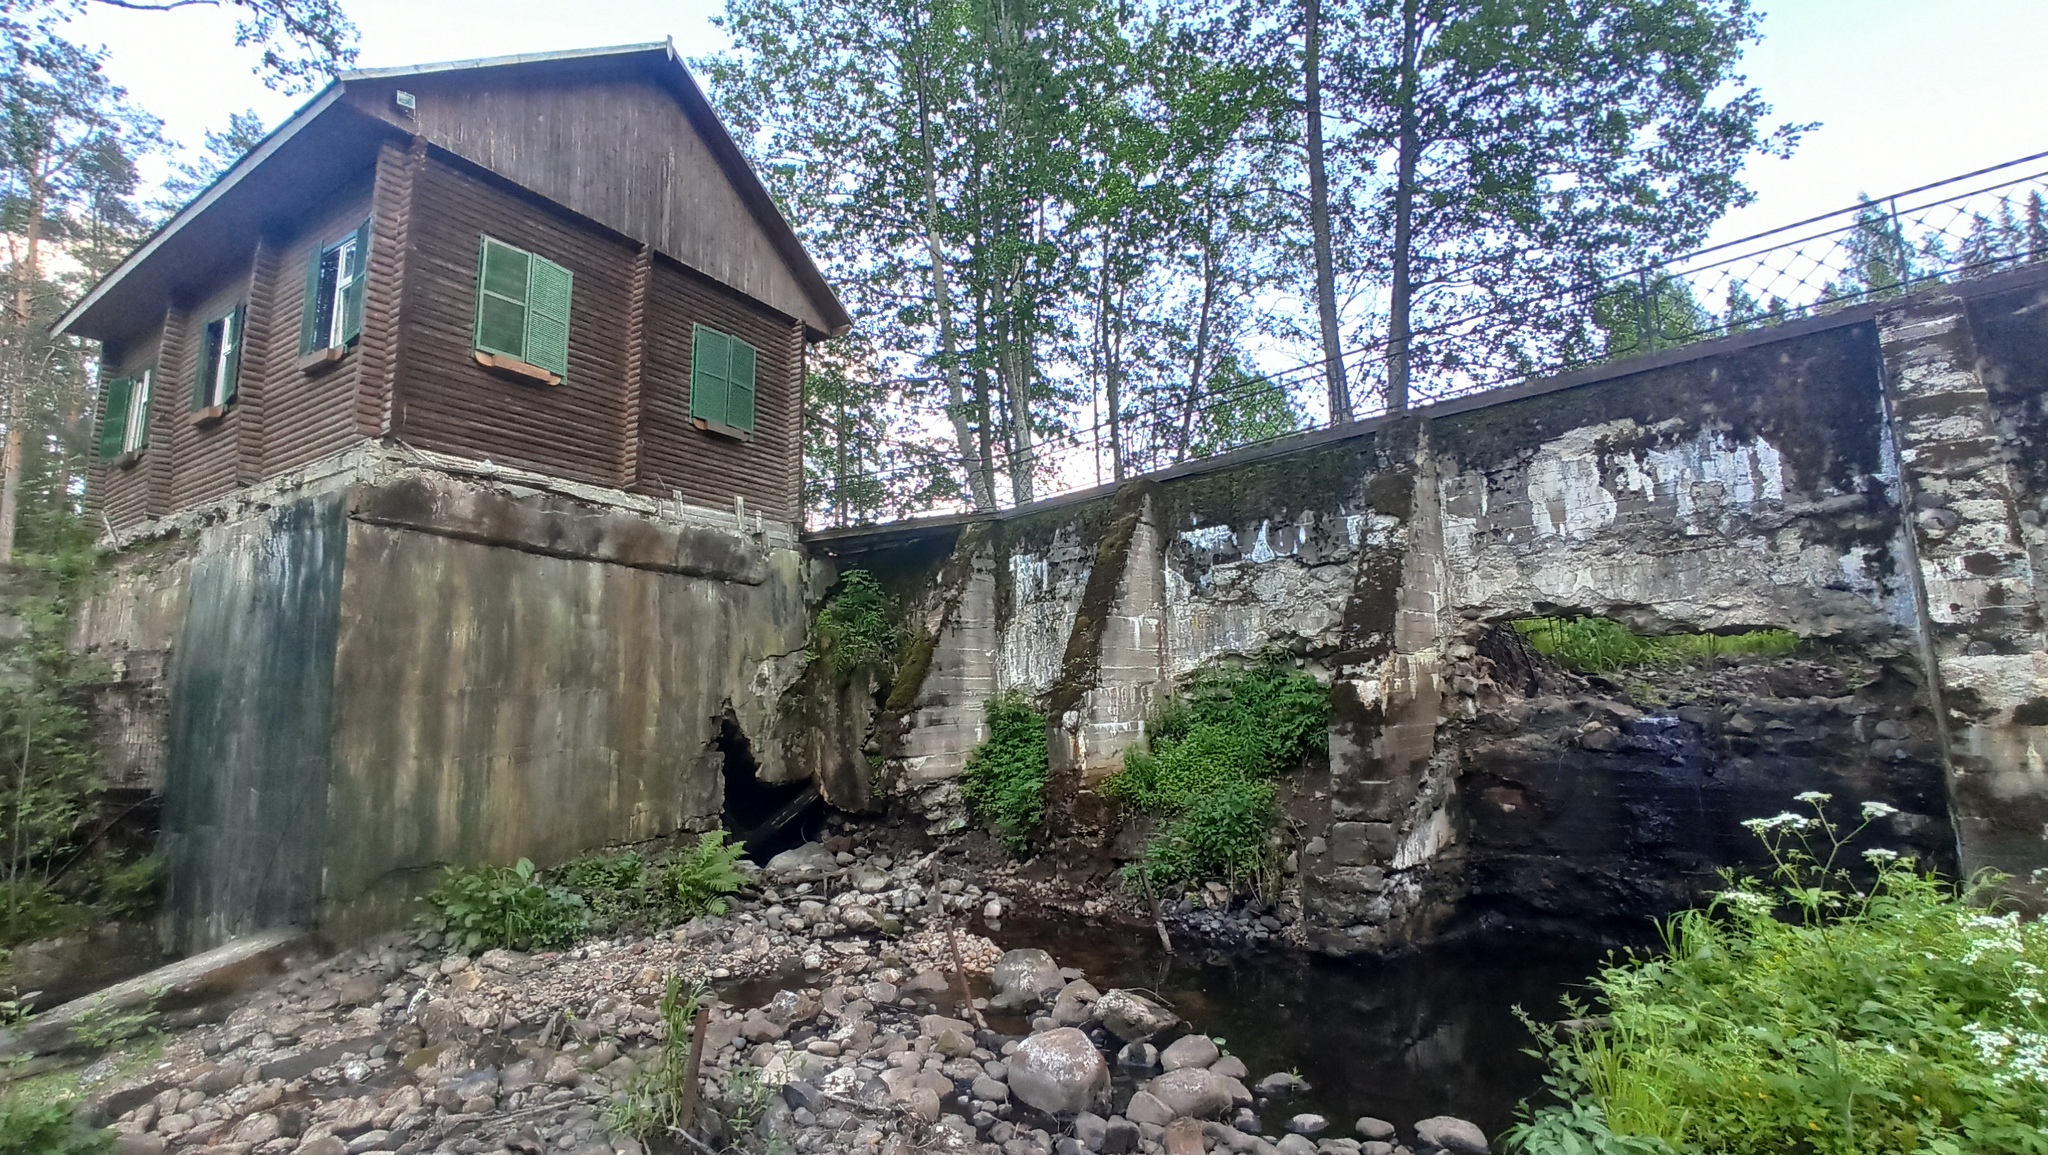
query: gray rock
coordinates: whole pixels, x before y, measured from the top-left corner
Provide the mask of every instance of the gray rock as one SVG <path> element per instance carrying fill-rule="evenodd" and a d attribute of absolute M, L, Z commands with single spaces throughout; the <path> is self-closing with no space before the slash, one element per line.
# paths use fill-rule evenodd
<path fill-rule="evenodd" d="M 1294 1115 L 1288 1122 L 1287 1128 L 1290 1132 L 1310 1136 L 1317 1135 L 1328 1129 L 1328 1120 L 1319 1114 L 1311 1113 L 1302 1113 Z"/>
<path fill-rule="evenodd" d="M 1209 1069 L 1223 1076 L 1241 1081 L 1249 1077 L 1247 1067 L 1241 1059 L 1232 1055 L 1226 1055 L 1209 1064 Z"/>
<path fill-rule="evenodd" d="M 1303 1093 L 1309 1089 L 1309 1084 L 1298 1076 L 1288 1072 L 1275 1072 L 1258 1080 L 1252 1087 L 1253 1092 L 1261 1097 L 1275 1098 L 1293 1094 Z"/>
<path fill-rule="evenodd" d="M 1084 1033 L 1069 1026 L 1048 1031 L 1024 1039 L 1007 1062 L 1008 1083 L 1012 1094 L 1024 1103 L 1049 1114 L 1070 1115 L 1106 1105 L 1110 1090 L 1110 1073 L 1107 1065 Z"/>
<path fill-rule="evenodd" d="M 995 964 L 991 977 L 992 994 L 989 1005 L 998 1008 L 1008 1008 L 1026 1005 L 1059 993 L 1063 986 L 1058 966 L 1046 951 L 1035 948 L 1024 948 L 1005 952 Z"/>
<path fill-rule="evenodd" d="M 1387 1121 L 1372 1117 L 1360 1117 L 1355 1124 L 1356 1133 L 1366 1141 L 1391 1142 L 1396 1134 L 1396 1127 Z"/>
<path fill-rule="evenodd" d="M 1117 1116 L 1108 1119 L 1102 1149 L 1102 1155 L 1124 1155 L 1137 1149 L 1140 1137 L 1139 1125 L 1125 1117 Z"/>
<path fill-rule="evenodd" d="M 1003 1082 L 984 1075 L 973 1080 L 971 1093 L 975 1099 L 991 1102 L 1002 1103 L 1008 1100 L 1010 1093 L 1008 1086 Z"/>
<path fill-rule="evenodd" d="M 1362 1143 L 1360 1147 L 1360 1155 L 1395 1155 L 1397 1150 L 1391 1142 L 1374 1140 Z"/>
<path fill-rule="evenodd" d="M 1220 1057 L 1220 1049 L 1207 1035 L 1186 1035 L 1175 1041 L 1160 1052 L 1160 1062 L 1165 1071 L 1172 1071 L 1193 1067 L 1211 1067 Z"/>
<path fill-rule="evenodd" d="M 1137 1123 L 1147 1123 L 1162 1126 L 1171 1121 L 1174 1116 L 1173 1111 L 1155 1096 L 1143 1089 L 1134 1093 L 1125 1111 L 1125 1116 Z"/>
<path fill-rule="evenodd" d="M 1054 1002 L 1052 1017 L 1057 1024 L 1065 1026 L 1079 1026 L 1089 1021 L 1093 1016 L 1092 1006 L 1100 997 L 1100 992 L 1085 980 L 1076 979 L 1063 986 Z"/>
<path fill-rule="evenodd" d="M 1102 996 L 1094 1005 L 1094 1015 L 1112 1034 L 1126 1042 L 1144 1042 L 1178 1024 L 1180 1020 L 1172 1011 L 1148 998 L 1128 990 L 1113 989 Z"/>
<path fill-rule="evenodd" d="M 794 877 L 820 875 L 837 871 L 839 867 L 836 858 L 817 843 L 806 843 L 800 846 L 778 854 L 771 858 L 765 869 L 771 874 Z"/>
<path fill-rule="evenodd" d="M 1129 1043 L 1118 1051 L 1117 1060 L 1119 1065 L 1132 1070 L 1150 1070 L 1159 1066 L 1160 1056 L 1158 1049 L 1149 1043 Z"/>
<path fill-rule="evenodd" d="M 1299 1134 L 1287 1134 L 1274 1144 L 1275 1149 L 1282 1155 L 1317 1155 L 1317 1148 L 1314 1142 Z"/>
<path fill-rule="evenodd" d="M 1144 1089 L 1162 1102 L 1177 1117 L 1212 1118 L 1221 1115 L 1234 1105 L 1234 1096 L 1228 1080 L 1205 1069 L 1188 1068 L 1166 1073 L 1148 1082 Z"/>
<path fill-rule="evenodd" d="M 1491 1155 L 1485 1134 L 1474 1123 L 1449 1116 L 1437 1116 L 1422 1120 L 1415 1124 L 1418 1147 L 1426 1151 L 1440 1150 L 1456 1155 Z"/>
<path fill-rule="evenodd" d="M 1108 1121 L 1102 1117 L 1092 1112 L 1085 1111 L 1078 1114 L 1073 1123 L 1073 1137 L 1089 1152 L 1098 1152 L 1102 1150 L 1107 1133 Z"/>

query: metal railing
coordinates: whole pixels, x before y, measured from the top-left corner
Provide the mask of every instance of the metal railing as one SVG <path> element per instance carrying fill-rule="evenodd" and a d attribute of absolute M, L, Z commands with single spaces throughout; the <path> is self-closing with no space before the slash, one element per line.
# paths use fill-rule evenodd
<path fill-rule="evenodd" d="M 1913 289 L 2013 268 L 2048 257 L 2048 152 L 2041 152 L 1878 198 L 1589 282 L 1577 290 L 1516 299 L 1496 297 L 1469 309 L 1454 287 L 1414 330 L 1407 344 L 1408 406 L 1416 407 L 1510 386 L 1595 363 L 1619 360 L 1897 296 Z M 1122 414 L 1117 430 L 1127 477 L 1329 426 L 1323 359 L 1243 379 L 1227 389 Z M 1031 447 L 1031 501 L 1092 487 L 1113 479 L 1110 423 L 1100 419 Z M 1343 353 L 1355 421 L 1385 413 L 1390 345 L 1384 336 Z M 861 519 L 835 515 L 834 489 L 888 477 L 888 468 L 809 485 L 813 528 Z M 995 448 L 998 505 L 1016 503 L 1009 452 Z"/>

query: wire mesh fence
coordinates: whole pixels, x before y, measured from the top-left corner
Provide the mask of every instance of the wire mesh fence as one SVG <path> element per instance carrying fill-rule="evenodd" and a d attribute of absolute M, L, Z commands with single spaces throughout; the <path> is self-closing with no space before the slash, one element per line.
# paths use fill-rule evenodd
<path fill-rule="evenodd" d="M 1389 377 L 1405 364 L 1408 406 L 1426 406 L 1597 363 L 1622 360 L 2017 267 L 2048 257 L 2048 151 L 1905 190 L 1594 281 L 1575 291 L 1524 298 L 1495 296 L 1470 309 L 1455 291 L 1447 294 L 1398 346 L 1382 337 L 1345 351 L 1342 358 L 1355 421 L 1386 413 Z M 941 462 L 962 477 L 977 467 L 992 474 L 995 502 L 1005 506 L 1093 487 L 1125 477 L 1329 426 L 1325 361 L 1318 359 L 1128 411 L 1050 436 L 1020 453 L 995 444 L 984 462 Z M 856 488 L 886 490 L 890 469 L 857 475 L 811 476 L 807 488 L 813 528 L 868 519 L 844 495 Z M 933 469 L 930 458 L 900 467 L 904 473 Z"/>

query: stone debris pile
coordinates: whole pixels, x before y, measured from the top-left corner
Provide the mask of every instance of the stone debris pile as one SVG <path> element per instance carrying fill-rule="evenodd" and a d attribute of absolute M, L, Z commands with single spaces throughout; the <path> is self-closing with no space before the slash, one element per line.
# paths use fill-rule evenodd
<path fill-rule="evenodd" d="M 94 1109 L 119 1132 L 121 1155 L 363 1155 L 370 1152 L 550 1155 L 642 1155 L 642 1141 L 618 1130 L 616 1100 L 637 1074 L 659 1063 L 669 1027 L 658 1007 L 671 974 L 711 984 L 696 1131 L 708 1149 L 901 1155 L 934 1150 L 1010 1155 L 1273 1153 L 1292 1155 L 1478 1155 L 1488 1149 L 1479 1129 L 1456 1119 L 1423 1120 L 1403 1147 L 1392 1125 L 1361 1118 L 1355 1136 L 1337 1135 L 1321 1116 L 1287 1110 L 1305 1084 L 1283 1072 L 1251 1082 L 1245 1065 L 1145 991 L 1098 988 L 1039 949 L 1008 951 L 933 916 L 978 912 L 1005 899 L 954 879 L 933 884 L 928 863 L 808 846 L 772 860 L 724 917 L 698 919 L 661 936 L 592 940 L 563 953 L 446 953 L 431 934 L 387 940 L 300 969 L 240 1002 L 224 1020 L 169 1039 L 159 1060 L 117 1079 L 96 1067 L 83 1075 Z M 683 1149 L 656 1136 L 656 1150 Z"/>

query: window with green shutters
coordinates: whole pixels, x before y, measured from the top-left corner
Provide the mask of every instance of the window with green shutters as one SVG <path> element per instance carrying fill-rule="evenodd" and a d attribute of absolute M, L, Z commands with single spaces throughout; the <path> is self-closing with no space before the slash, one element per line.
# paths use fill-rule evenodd
<path fill-rule="evenodd" d="M 208 323 L 205 328 L 190 407 L 194 411 L 225 405 L 236 396 L 246 314 L 245 306 L 239 306 Z"/>
<path fill-rule="evenodd" d="M 693 419 L 749 433 L 755 430 L 757 350 L 745 341 L 701 324 L 693 327 L 690 411 Z"/>
<path fill-rule="evenodd" d="M 146 446 L 152 372 L 146 370 L 138 376 L 107 379 L 102 384 L 102 413 L 98 448 L 100 459 L 110 461 L 130 452 L 139 452 Z"/>
<path fill-rule="evenodd" d="M 569 330 L 573 277 L 568 268 L 486 236 L 481 241 L 478 265 L 474 347 L 478 352 L 506 357 L 546 370 L 565 382 L 567 377 Z"/>
<path fill-rule="evenodd" d="M 360 337 L 371 223 L 366 219 L 356 229 L 332 241 L 315 244 L 308 255 L 299 349 L 301 356 L 354 343 Z"/>

